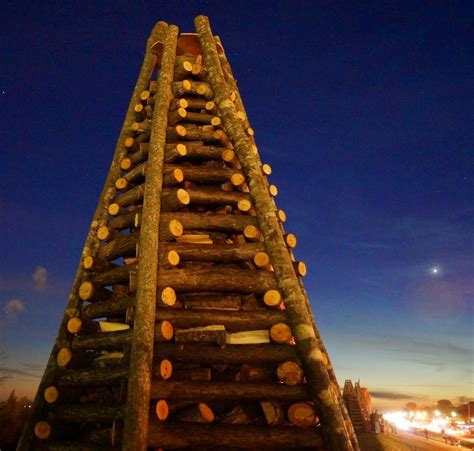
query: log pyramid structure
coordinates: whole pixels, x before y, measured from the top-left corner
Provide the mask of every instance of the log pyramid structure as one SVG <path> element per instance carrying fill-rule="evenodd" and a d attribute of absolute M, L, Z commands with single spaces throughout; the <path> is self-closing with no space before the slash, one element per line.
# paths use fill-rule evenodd
<path fill-rule="evenodd" d="M 148 39 L 146 52 L 109 171 L 86 241 L 67 307 L 18 449 L 82 450 L 97 449 L 143 450 L 148 449 L 307 449 L 358 450 L 358 444 L 334 372 L 310 310 L 310 305 L 300 278 L 306 274 L 306 266 L 292 257 L 297 238 L 284 230 L 285 213 L 274 205 L 278 189 L 267 181 L 272 167 L 261 163 L 255 141 L 232 71 L 218 36 L 213 36 L 206 16 L 195 18 L 196 33 L 179 33 L 178 28 L 159 21 Z"/>

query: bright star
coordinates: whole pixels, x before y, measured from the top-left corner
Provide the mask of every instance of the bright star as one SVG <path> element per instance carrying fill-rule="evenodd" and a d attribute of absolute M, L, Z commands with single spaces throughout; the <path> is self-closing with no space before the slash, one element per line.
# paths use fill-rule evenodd
<path fill-rule="evenodd" d="M 432 267 L 430 270 L 430 272 L 434 275 L 436 275 L 440 273 L 440 268 L 438 267 Z"/>

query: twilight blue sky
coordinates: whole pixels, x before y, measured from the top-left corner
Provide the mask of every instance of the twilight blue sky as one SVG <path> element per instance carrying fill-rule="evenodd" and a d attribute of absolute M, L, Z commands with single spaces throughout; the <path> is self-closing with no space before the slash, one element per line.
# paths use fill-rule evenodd
<path fill-rule="evenodd" d="M 0 400 L 14 387 L 25 394 L 33 394 L 55 337 L 86 234 L 112 156 L 116 140 L 143 55 L 145 41 L 156 20 L 167 20 L 186 32 L 193 31 L 193 16 L 203 13 L 209 16 L 214 33 L 219 35 L 235 72 L 263 160 L 273 166 L 271 181 L 279 187 L 278 206 L 288 213 L 287 229 L 298 234 L 297 257 L 306 261 L 310 272 L 305 281 L 321 332 L 334 362 L 340 384 L 345 378 L 360 379 L 375 395 L 376 406 L 387 407 L 412 400 L 427 404 L 442 398 L 472 397 L 474 262 L 474 81 L 474 6 L 471 2 L 449 1 L 350 2 L 334 1 L 247 1 L 225 3 L 216 1 L 130 2 L 6 2 L 1 34 L 0 109 L 1 188 L 0 343 L 6 353 L 4 363 L 13 377 L 0 392 Z"/>

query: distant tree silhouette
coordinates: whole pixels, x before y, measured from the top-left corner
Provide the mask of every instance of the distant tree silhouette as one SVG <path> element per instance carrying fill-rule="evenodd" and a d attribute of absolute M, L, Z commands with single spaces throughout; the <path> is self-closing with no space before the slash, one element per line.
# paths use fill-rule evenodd
<path fill-rule="evenodd" d="M 0 402 L 0 449 L 3 450 L 15 449 L 17 443 L 19 439 L 24 424 L 30 413 L 31 402 L 26 396 L 18 399 L 15 393 L 15 390 L 13 390 L 7 400 L 3 402 Z"/>
<path fill-rule="evenodd" d="M 4 351 L 0 348 L 0 386 L 2 386 L 6 379 L 7 379 L 10 377 L 7 371 L 4 366 L 4 360 L 6 355 Z"/>
<path fill-rule="evenodd" d="M 437 401 L 437 410 L 439 410 L 443 415 L 447 415 L 451 414 L 451 412 L 455 410 L 454 406 L 450 400 L 444 399 L 442 399 Z"/>
<path fill-rule="evenodd" d="M 405 404 L 405 411 L 409 412 L 416 411 L 418 408 L 417 404 L 413 402 L 409 402 Z"/>

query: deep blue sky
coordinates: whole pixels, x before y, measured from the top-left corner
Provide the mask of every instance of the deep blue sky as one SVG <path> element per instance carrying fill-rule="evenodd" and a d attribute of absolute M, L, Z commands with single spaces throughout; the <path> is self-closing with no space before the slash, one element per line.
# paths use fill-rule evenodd
<path fill-rule="evenodd" d="M 13 2 L 5 5 L 1 36 L 0 120 L 2 233 L 1 242 L 0 342 L 8 355 L 5 362 L 13 377 L 0 396 L 0 400 L 12 386 L 31 394 L 45 364 L 64 308 L 86 234 L 110 161 L 141 61 L 148 34 L 157 19 L 177 24 L 183 32 L 193 32 L 193 16 L 203 13 L 209 16 L 214 33 L 220 35 L 238 81 L 263 160 L 273 166 L 272 182 L 279 186 L 278 206 L 288 213 L 287 229 L 298 234 L 297 257 L 306 261 L 310 271 L 305 283 L 312 299 L 313 309 L 342 384 L 345 378 L 360 378 L 376 396 L 377 406 L 403 403 L 412 398 L 423 404 L 443 397 L 474 396 L 469 385 L 472 375 L 474 256 L 474 112 L 474 6 L 472 2 L 412 1 L 403 2 L 263 1 L 237 2 L 190 1 L 156 2 Z"/>

